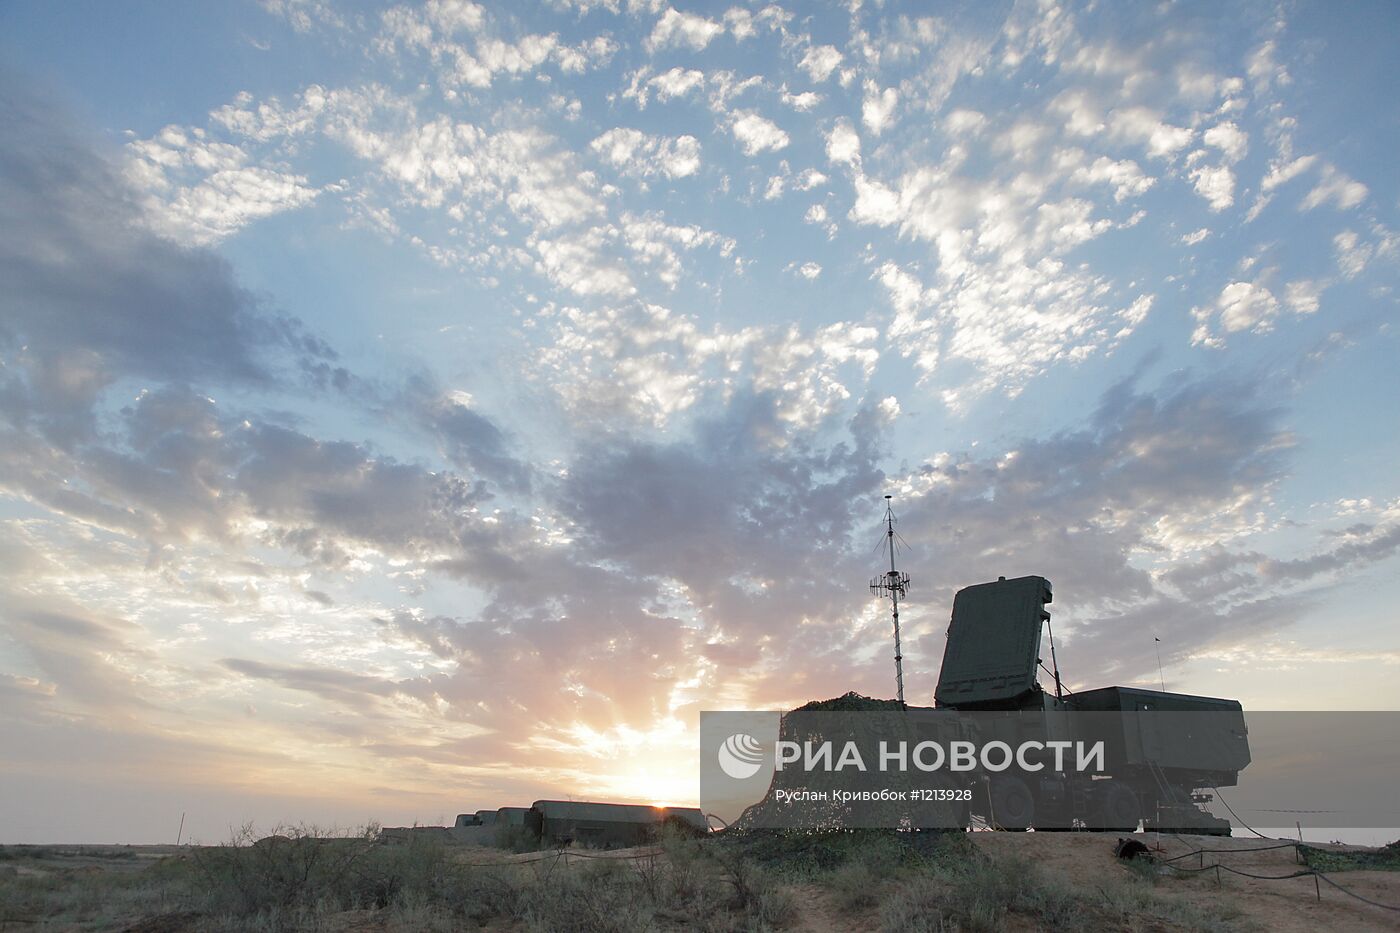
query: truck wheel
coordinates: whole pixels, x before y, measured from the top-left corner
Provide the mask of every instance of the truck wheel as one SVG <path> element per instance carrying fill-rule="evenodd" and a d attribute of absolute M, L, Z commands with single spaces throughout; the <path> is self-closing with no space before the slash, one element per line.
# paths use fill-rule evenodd
<path fill-rule="evenodd" d="M 1023 831 L 1033 822 L 1035 811 L 1034 798 L 1024 781 L 1016 775 L 995 775 L 991 780 L 990 791 L 991 814 L 992 820 L 998 828 L 1011 831 Z"/>
<path fill-rule="evenodd" d="M 1141 816 L 1140 807 L 1136 794 L 1125 784 L 1113 781 L 1104 791 L 1095 812 L 1094 824 L 1091 828 L 1100 831 L 1131 832 L 1135 831 Z"/>

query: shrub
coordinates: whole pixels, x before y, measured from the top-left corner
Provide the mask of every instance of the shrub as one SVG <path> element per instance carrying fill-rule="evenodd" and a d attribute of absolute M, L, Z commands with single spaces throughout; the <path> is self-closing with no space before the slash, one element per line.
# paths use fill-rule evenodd
<path fill-rule="evenodd" d="M 541 849 L 540 837 L 527 826 L 519 825 L 500 824 L 496 829 L 495 836 L 495 846 L 517 853 L 533 852 Z"/>
<path fill-rule="evenodd" d="M 1075 929 L 1081 920 L 1080 905 L 1066 889 L 1047 881 L 1033 865 L 1020 859 L 992 860 L 979 857 L 918 879 L 900 890 L 883 904 L 880 919 L 883 930 L 938 931 L 950 929 L 973 931 L 992 931 L 1006 928 L 1008 914 L 1015 913 L 1031 917 L 1045 927 L 1058 930 Z"/>
<path fill-rule="evenodd" d="M 187 869 L 197 883 L 196 906 L 233 928 L 252 927 L 274 930 L 316 925 L 318 918 L 328 913 L 356 909 L 386 910 L 403 916 L 408 927 L 451 925 L 451 918 L 476 917 L 513 911 L 515 903 L 512 888 L 491 885 L 492 876 L 485 872 L 473 872 L 452 857 L 442 840 L 430 835 L 409 832 L 400 843 L 386 844 L 378 839 L 377 826 L 350 833 L 325 833 L 310 827 L 282 828 L 272 835 L 250 843 L 253 833 L 248 826 L 225 845 L 194 850 Z"/>
<path fill-rule="evenodd" d="M 224 845 L 194 850 L 193 868 L 203 886 L 205 907 L 213 912 L 242 917 L 265 915 L 272 917 L 304 912 L 313 907 L 354 901 L 355 871 L 375 847 L 375 832 L 371 829 L 354 836 L 335 836 L 307 826 L 279 827 L 270 835 L 255 841 L 253 827 L 248 824 Z"/>
<path fill-rule="evenodd" d="M 855 912 L 874 906 L 880 899 L 881 893 L 880 889 L 885 880 L 868 863 L 861 861 L 851 861 L 841 866 L 832 872 L 829 882 L 830 889 L 837 907 L 846 912 Z"/>
<path fill-rule="evenodd" d="M 520 917 L 530 929 L 550 933 L 557 930 L 575 930 L 581 933 L 629 933 L 651 929 L 653 910 L 632 870 L 620 862 L 602 860 L 586 864 L 581 870 L 554 872 L 522 891 L 520 897 Z"/>
<path fill-rule="evenodd" d="M 1134 874 L 1122 873 L 1089 888 L 1075 889 L 1047 876 L 1034 864 L 1022 858 L 991 859 L 981 855 L 959 861 L 931 862 L 932 871 L 895 890 L 880 905 L 881 930 L 926 933 L 949 931 L 995 931 L 1018 925 L 1010 922 L 1013 915 L 1037 928 L 1065 931 L 1169 926 L 1200 930 L 1233 930 L 1248 928 L 1235 908 L 1217 904 L 1212 911 L 1156 894 L 1151 884 Z"/>

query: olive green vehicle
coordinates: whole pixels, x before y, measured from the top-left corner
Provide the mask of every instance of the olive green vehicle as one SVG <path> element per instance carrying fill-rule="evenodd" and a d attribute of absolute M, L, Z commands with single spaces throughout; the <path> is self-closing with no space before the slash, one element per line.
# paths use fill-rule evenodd
<path fill-rule="evenodd" d="M 956 594 L 935 698 L 936 708 L 968 713 L 984 741 L 1001 740 L 1015 747 L 1026 741 L 1103 742 L 1105 766 L 1091 774 L 1068 768 L 1056 771 L 1047 755 L 1036 769 L 974 774 L 971 814 L 999 828 L 1050 830 L 1084 829 L 1130 831 L 1138 827 L 1204 834 L 1230 835 L 1230 823 L 1205 811 L 1210 789 L 1233 785 L 1251 760 L 1243 711 L 1238 701 L 1116 686 L 1074 693 L 1062 687 L 1050 637 L 1050 667 L 1042 657 L 1042 631 L 1049 631 L 1052 586 L 1044 577 L 1030 576 L 967 587 Z M 1053 678 L 1053 693 L 1038 681 L 1041 670 Z"/>

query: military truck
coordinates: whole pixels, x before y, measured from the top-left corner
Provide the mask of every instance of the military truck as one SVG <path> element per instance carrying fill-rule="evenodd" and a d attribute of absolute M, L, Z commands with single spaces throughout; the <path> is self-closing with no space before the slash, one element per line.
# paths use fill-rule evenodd
<path fill-rule="evenodd" d="M 1052 586 L 1044 577 L 1028 576 L 971 586 L 956 593 L 934 707 L 971 713 L 983 734 L 1015 745 L 1028 740 L 1103 741 L 1105 769 L 1093 775 L 1049 768 L 1049 759 L 1040 760 L 1041 770 L 1012 770 L 976 776 L 971 813 L 1002 829 L 1066 830 L 1075 828 L 1133 831 L 1141 821 L 1147 828 L 1229 836 L 1230 822 L 1211 815 L 1201 806 L 1212 798 L 1205 790 L 1234 785 L 1251 758 L 1242 708 L 1239 701 L 1117 686 L 1075 693 L 1062 687 L 1047 607 L 1052 602 Z M 1042 655 L 1042 633 L 1049 633 L 1050 666 Z M 1053 693 L 1039 683 L 1042 670 L 1053 679 Z"/>

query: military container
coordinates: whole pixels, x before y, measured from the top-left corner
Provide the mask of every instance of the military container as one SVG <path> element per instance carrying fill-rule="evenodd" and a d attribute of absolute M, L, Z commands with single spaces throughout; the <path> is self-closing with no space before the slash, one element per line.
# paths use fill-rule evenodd
<path fill-rule="evenodd" d="M 1116 686 L 1076 693 L 1069 700 L 1073 709 L 1082 712 L 1108 712 L 1126 715 L 1079 717 L 1088 724 L 1101 723 L 1108 727 L 1105 737 L 1109 768 L 1120 771 L 1152 763 L 1163 770 L 1174 784 L 1192 783 L 1197 787 L 1235 786 L 1239 772 L 1251 762 L 1242 706 L 1239 701 Z"/>
<path fill-rule="evenodd" d="M 694 833 L 708 832 L 708 824 L 701 811 L 694 808 L 664 807 L 549 800 L 540 800 L 533 804 L 526 818 L 528 826 L 538 834 L 542 845 L 572 845 L 597 848 L 626 847 L 640 845 L 655 841 L 664 825 L 672 822 L 682 829 Z"/>
<path fill-rule="evenodd" d="M 530 809 L 525 807 L 502 807 L 497 810 L 494 825 L 501 826 L 525 826 Z"/>

